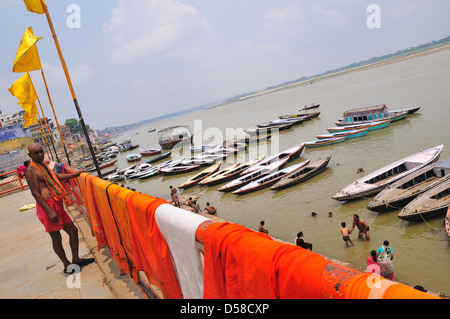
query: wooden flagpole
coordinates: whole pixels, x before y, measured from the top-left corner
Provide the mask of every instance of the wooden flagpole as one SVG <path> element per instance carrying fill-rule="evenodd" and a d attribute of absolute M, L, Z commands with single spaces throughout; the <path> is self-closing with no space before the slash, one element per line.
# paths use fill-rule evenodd
<path fill-rule="evenodd" d="M 90 151 L 93 162 L 97 172 L 98 177 L 102 178 L 101 170 L 100 169 L 96 158 L 83 117 L 76 97 L 68 71 L 56 34 L 46 5 L 43 0 L 40 0 L 43 9 L 47 19 L 49 26 L 51 30 L 52 34 L 63 68 L 71 93 L 77 113 Z"/>
<path fill-rule="evenodd" d="M 55 119 L 58 131 L 59 132 L 62 144 L 65 151 L 66 157 L 68 161 L 68 164 L 71 165 L 71 163 L 69 157 L 64 140 L 63 136 L 61 132 L 57 117 L 55 112 L 50 94 L 42 67 L 41 68 L 41 72 L 46 89 L 49 100 Z"/>

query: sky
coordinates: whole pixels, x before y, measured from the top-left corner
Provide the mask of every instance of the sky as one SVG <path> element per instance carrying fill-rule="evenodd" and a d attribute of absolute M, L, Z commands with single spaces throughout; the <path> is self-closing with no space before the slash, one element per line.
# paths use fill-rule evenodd
<path fill-rule="evenodd" d="M 450 0 L 205 0 L 46 0 L 47 5 L 85 123 L 96 129 L 125 125 L 217 101 L 277 84 L 317 74 L 363 60 L 387 54 L 450 36 Z M 42 36 L 37 45 L 43 69 L 58 121 L 62 125 L 66 119 L 78 117 L 46 17 L 27 11 L 22 0 L 0 0 L 0 110 L 3 115 L 22 110 L 8 89 L 22 74 L 12 72 L 12 63 L 23 34 L 30 25 L 36 36 Z M 31 71 L 31 76 L 46 116 L 54 119 L 40 71 Z"/>

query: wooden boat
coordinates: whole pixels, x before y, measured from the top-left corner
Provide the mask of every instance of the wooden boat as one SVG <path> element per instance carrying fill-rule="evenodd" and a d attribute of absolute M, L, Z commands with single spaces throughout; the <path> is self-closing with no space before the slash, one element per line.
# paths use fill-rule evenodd
<path fill-rule="evenodd" d="M 223 147 L 228 148 L 237 149 L 237 151 L 241 151 L 245 150 L 248 146 L 247 143 L 243 142 L 240 142 L 236 139 L 232 139 L 234 140 L 225 140 L 223 143 Z"/>
<path fill-rule="evenodd" d="M 340 137 L 339 137 L 324 139 L 320 139 L 315 141 L 305 142 L 305 146 L 308 148 L 314 148 L 319 147 L 326 146 L 338 143 L 343 142 L 346 140 L 346 137 L 344 136 Z"/>
<path fill-rule="evenodd" d="M 346 131 L 338 132 L 327 134 L 317 135 L 316 138 L 320 140 L 321 139 L 327 139 L 331 138 L 344 137 L 347 139 L 365 136 L 368 134 L 368 128 L 362 128 L 364 129 Z"/>
<path fill-rule="evenodd" d="M 125 176 L 122 174 L 117 173 L 113 173 L 109 175 L 105 177 L 105 179 L 112 182 L 122 181 L 125 180 Z"/>
<path fill-rule="evenodd" d="M 408 204 L 402 209 L 398 215 L 398 217 L 404 220 L 419 220 L 431 217 L 445 215 L 450 205 L 450 179 L 448 179 L 443 183 L 441 183 L 422 194 L 417 197 Z"/>
<path fill-rule="evenodd" d="M 201 167 L 201 165 L 197 164 L 194 164 L 190 165 L 185 165 L 169 166 L 161 168 L 158 168 L 158 169 L 162 174 L 167 175 L 179 174 L 189 172 L 197 169 Z"/>
<path fill-rule="evenodd" d="M 191 146 L 187 147 L 192 151 L 190 152 L 203 152 L 209 149 L 217 147 L 217 145 L 215 144 L 210 144 L 206 145 Z"/>
<path fill-rule="evenodd" d="M 406 118 L 408 114 L 406 111 L 405 112 L 391 113 L 389 113 L 389 116 L 385 116 L 382 120 L 389 120 L 393 122 Z M 353 122 L 346 122 L 342 119 L 339 119 L 337 123 L 336 121 L 334 125 L 341 126 L 358 125 L 381 121 L 379 120 L 357 121 Z"/>
<path fill-rule="evenodd" d="M 277 124 L 281 124 L 281 125 L 293 123 L 294 126 L 297 125 L 301 124 L 304 120 L 303 117 L 296 117 L 296 118 L 278 119 L 273 120 L 269 120 L 269 123 Z"/>
<path fill-rule="evenodd" d="M 150 128 L 149 127 L 148 132 L 153 132 L 157 130 L 154 128 Z"/>
<path fill-rule="evenodd" d="M 446 216 L 444 222 L 446 230 L 447 233 L 450 238 L 450 205 L 449 208 L 447 210 Z"/>
<path fill-rule="evenodd" d="M 278 160 L 274 162 L 269 165 L 260 167 L 254 170 L 247 174 L 245 174 L 235 179 L 219 188 L 218 191 L 227 192 L 233 191 L 258 178 L 276 171 L 282 167 L 287 163 L 289 158 L 286 156 L 285 158 Z"/>
<path fill-rule="evenodd" d="M 197 184 L 202 180 L 206 178 L 212 174 L 218 171 L 222 163 L 223 162 L 219 162 L 203 170 L 197 174 L 192 177 L 188 179 L 178 186 L 178 188 L 183 189 L 184 189 L 195 186 Z"/>
<path fill-rule="evenodd" d="M 307 121 L 313 118 L 315 118 L 319 116 L 320 114 L 320 112 L 314 112 L 312 113 L 299 113 L 288 115 L 282 115 L 278 117 L 281 119 L 297 118 L 301 118 L 305 121 Z"/>
<path fill-rule="evenodd" d="M 144 149 L 140 149 L 140 154 L 143 156 L 147 156 L 159 154 L 161 153 L 161 148 L 146 148 Z"/>
<path fill-rule="evenodd" d="M 166 128 L 157 132 L 158 136 L 159 143 L 163 149 L 170 149 L 176 146 L 179 147 L 186 145 L 191 144 L 193 136 L 192 132 L 190 130 L 189 126 L 185 125 L 180 126 L 174 126 Z"/>
<path fill-rule="evenodd" d="M 407 112 L 408 115 L 412 114 L 418 111 L 421 107 L 419 105 L 418 107 L 404 108 L 391 111 L 388 112 L 391 114 L 393 114 L 403 112 Z"/>
<path fill-rule="evenodd" d="M 170 156 L 172 152 L 172 150 L 161 154 L 153 157 L 143 162 L 148 163 L 152 163 L 166 158 Z"/>
<path fill-rule="evenodd" d="M 141 158 L 142 156 L 138 154 L 129 154 L 125 156 L 127 157 L 126 158 L 128 162 L 132 162 L 141 160 Z"/>
<path fill-rule="evenodd" d="M 237 194 L 239 195 L 244 194 L 258 190 L 269 186 L 277 182 L 286 175 L 293 172 L 297 171 L 310 162 L 310 160 L 306 160 L 306 161 L 286 167 L 280 170 L 278 170 L 270 174 L 266 175 L 251 182 L 243 186 L 232 192 L 233 194 Z"/>
<path fill-rule="evenodd" d="M 346 131 L 354 130 L 358 129 L 367 128 L 369 132 L 375 130 L 384 128 L 389 126 L 391 122 L 390 120 L 385 120 L 387 121 L 380 121 L 363 124 L 355 125 L 350 125 L 338 127 L 328 128 L 327 129 L 328 132 L 331 133 Z"/>
<path fill-rule="evenodd" d="M 260 162 L 264 159 L 266 155 L 265 154 L 253 160 L 247 162 L 241 165 L 240 163 L 234 164 L 220 171 L 215 173 L 210 176 L 199 182 L 199 185 L 205 185 L 209 186 L 219 184 L 230 180 L 239 175 L 243 171 L 249 167 L 253 166 Z"/>
<path fill-rule="evenodd" d="M 137 176 L 140 180 L 145 179 L 161 174 L 160 173 L 159 169 L 164 167 L 171 166 L 175 166 L 180 164 L 181 160 L 182 159 L 175 161 L 169 160 L 154 166 L 152 166 L 152 168 L 147 171 L 143 172 Z"/>
<path fill-rule="evenodd" d="M 115 164 L 118 160 L 113 160 L 108 162 L 101 164 L 103 165 L 99 165 L 99 169 L 103 169 L 107 167 L 109 167 Z M 96 169 L 95 165 L 93 168 L 90 168 L 86 169 L 86 173 L 87 172 L 95 171 Z"/>
<path fill-rule="evenodd" d="M 444 145 L 440 145 L 435 147 L 422 151 L 404 158 L 381 168 L 357 180 L 344 188 L 334 195 L 332 198 L 338 200 L 349 200 L 369 196 L 377 193 L 384 189 L 388 185 L 418 170 L 427 165 L 431 164 L 438 160 Z"/>
<path fill-rule="evenodd" d="M 305 105 L 302 109 L 304 110 L 309 109 L 317 108 L 320 107 L 320 104 L 317 104 L 317 105 L 313 103 L 312 105 L 308 106 Z"/>
<path fill-rule="evenodd" d="M 217 159 L 221 159 L 224 157 L 220 156 L 208 155 L 203 155 L 201 156 L 196 156 L 186 159 L 182 160 L 181 165 L 195 165 L 208 166 L 213 164 Z"/>
<path fill-rule="evenodd" d="M 299 170 L 293 172 L 286 175 L 271 187 L 272 190 L 277 190 L 286 188 L 302 182 L 315 176 L 325 170 L 331 158 L 331 155 L 326 158 L 327 159 L 319 160 L 304 167 Z"/>
<path fill-rule="evenodd" d="M 266 159 L 248 168 L 241 173 L 241 175 L 243 175 L 249 173 L 254 170 L 261 168 L 259 167 L 264 167 L 268 166 L 273 163 L 286 157 L 288 157 L 288 162 L 290 162 L 300 157 L 301 154 L 305 147 L 305 143 L 301 143 L 276 154 L 266 158 Z"/>
<path fill-rule="evenodd" d="M 380 104 L 382 105 L 377 105 L 353 109 L 343 112 L 343 119 L 339 119 L 338 121 L 342 126 L 354 124 L 364 124 L 372 122 L 390 120 L 392 116 L 389 113 L 385 104 Z"/>
<path fill-rule="evenodd" d="M 295 124 L 292 122 L 273 123 L 271 122 L 265 122 L 263 123 L 257 124 L 255 125 L 259 128 L 277 128 L 284 127 L 286 125 L 291 124 L 291 127 Z"/>
<path fill-rule="evenodd" d="M 426 166 L 415 172 L 404 177 L 388 186 L 373 198 L 367 207 L 370 210 L 379 212 L 391 209 L 400 209 L 406 205 L 419 195 L 425 192 L 450 178 L 450 157 L 440 161 Z"/>
<path fill-rule="evenodd" d="M 131 150 L 135 149 L 139 147 L 139 144 L 133 144 L 129 146 L 127 150 Z"/>
<path fill-rule="evenodd" d="M 251 136 L 260 135 L 264 136 L 270 134 L 274 132 L 280 132 L 289 129 L 293 127 L 293 123 L 289 123 L 287 124 L 275 125 L 264 127 L 251 127 L 244 130 L 244 132 Z"/>

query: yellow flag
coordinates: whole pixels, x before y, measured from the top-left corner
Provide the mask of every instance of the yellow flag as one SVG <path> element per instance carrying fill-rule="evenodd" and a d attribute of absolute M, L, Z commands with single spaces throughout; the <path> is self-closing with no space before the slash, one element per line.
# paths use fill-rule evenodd
<path fill-rule="evenodd" d="M 12 72 L 26 72 L 35 70 L 39 70 L 42 68 L 36 44 L 37 41 L 43 37 L 34 37 L 33 31 L 30 26 L 25 32 L 22 38 L 17 52 L 14 60 L 13 65 Z"/>
<path fill-rule="evenodd" d="M 12 95 L 16 97 L 19 101 L 18 103 L 26 112 L 24 116 L 25 123 L 24 124 L 24 128 L 34 123 L 37 119 L 37 108 L 35 102 L 38 97 L 28 72 L 27 72 L 21 77 L 8 89 Z"/>
<path fill-rule="evenodd" d="M 28 11 L 33 12 L 39 14 L 43 14 L 44 12 L 44 10 L 41 4 L 41 1 L 39 0 L 24 0 L 24 2 Z M 44 4 L 45 5 L 46 5 L 44 0 L 42 0 Z"/>

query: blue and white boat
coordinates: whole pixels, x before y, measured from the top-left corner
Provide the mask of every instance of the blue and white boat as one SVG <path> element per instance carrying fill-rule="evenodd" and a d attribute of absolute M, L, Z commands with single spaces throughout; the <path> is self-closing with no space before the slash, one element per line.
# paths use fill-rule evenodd
<path fill-rule="evenodd" d="M 315 137 L 320 140 L 323 139 L 327 139 L 339 137 L 344 137 L 347 139 L 365 136 L 368 134 L 368 128 L 365 128 L 357 130 L 343 131 L 334 133 L 318 135 Z"/>

